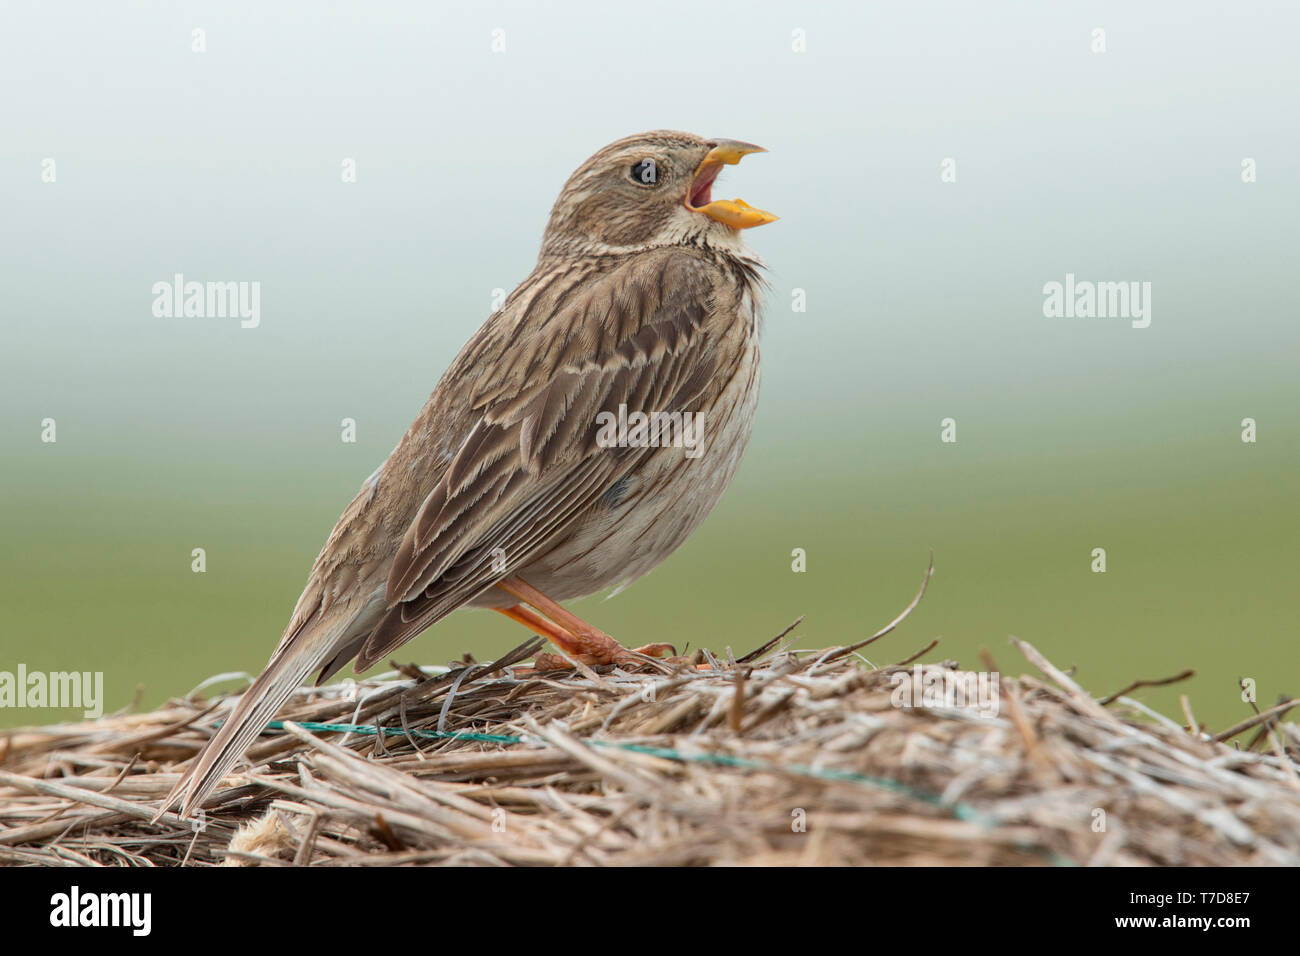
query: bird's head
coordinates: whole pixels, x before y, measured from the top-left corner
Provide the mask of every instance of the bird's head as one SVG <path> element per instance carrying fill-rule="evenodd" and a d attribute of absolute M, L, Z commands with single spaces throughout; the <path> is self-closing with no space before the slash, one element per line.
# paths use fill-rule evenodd
<path fill-rule="evenodd" d="M 552 210 L 542 245 L 542 256 L 628 252 L 655 247 L 689 244 L 739 248 L 738 231 L 773 221 L 778 217 L 737 200 L 714 200 L 710 192 L 723 165 L 735 164 L 746 154 L 766 151 L 751 144 L 725 139 L 707 140 L 689 133 L 661 130 L 630 136 L 610 144 L 588 159 L 568 180 Z"/>

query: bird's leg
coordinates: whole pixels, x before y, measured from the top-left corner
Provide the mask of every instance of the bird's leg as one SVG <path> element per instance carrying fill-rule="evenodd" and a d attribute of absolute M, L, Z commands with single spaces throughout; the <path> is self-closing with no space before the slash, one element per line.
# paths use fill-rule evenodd
<path fill-rule="evenodd" d="M 505 608 L 494 608 L 501 614 L 529 628 L 539 635 L 545 637 L 554 643 L 566 648 L 573 638 L 568 632 L 540 614 L 522 604 Z"/>
<path fill-rule="evenodd" d="M 608 635 L 579 618 L 517 576 L 498 582 L 496 586 L 520 601 L 521 605 L 497 610 L 546 637 L 572 657 L 590 665 L 638 662 L 642 656 L 656 657 L 665 654 L 675 654 L 675 649 L 670 644 L 658 643 L 631 650 L 622 647 Z M 551 669 L 567 667 L 569 663 L 554 655 L 538 655 L 537 662 L 538 669 Z M 523 604 L 531 605 L 536 611 L 531 610 Z"/>

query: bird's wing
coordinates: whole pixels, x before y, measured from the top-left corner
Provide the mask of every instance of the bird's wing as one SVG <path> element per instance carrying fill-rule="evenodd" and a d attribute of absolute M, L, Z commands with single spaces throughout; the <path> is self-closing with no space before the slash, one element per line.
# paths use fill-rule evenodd
<path fill-rule="evenodd" d="M 706 329 L 719 277 L 716 268 L 689 253 L 677 252 L 638 257 L 574 293 L 564 306 L 528 332 L 544 347 L 516 346 L 510 354 L 530 361 L 493 363 L 494 373 L 479 383 L 474 395 L 482 415 L 412 522 L 396 554 L 387 585 L 388 612 L 360 648 L 356 669 L 364 670 L 427 627 L 554 546 L 555 535 L 586 511 L 649 450 L 635 447 L 603 447 L 597 442 L 600 412 L 692 412 L 713 383 L 719 360 Z"/>
<path fill-rule="evenodd" d="M 537 293 L 507 321 L 491 319 L 466 346 L 379 477 L 378 498 L 370 481 L 343 515 L 318 559 L 286 632 L 267 665 L 163 803 L 159 816 L 183 793 L 182 816 L 199 807 L 308 673 L 320 667 L 323 680 L 357 655 L 360 671 L 554 544 L 553 535 L 586 510 L 645 453 L 645 449 L 598 447 L 596 417 L 599 411 L 690 411 L 712 384 L 718 360 L 705 329 L 719 277 L 716 267 L 688 253 L 664 251 L 639 256 L 623 265 L 556 289 L 555 294 Z M 369 576 L 385 530 L 374 514 L 394 505 L 388 472 L 430 463 L 424 444 L 466 435 L 410 523 L 390 569 L 386 597 L 372 593 L 384 583 Z"/>

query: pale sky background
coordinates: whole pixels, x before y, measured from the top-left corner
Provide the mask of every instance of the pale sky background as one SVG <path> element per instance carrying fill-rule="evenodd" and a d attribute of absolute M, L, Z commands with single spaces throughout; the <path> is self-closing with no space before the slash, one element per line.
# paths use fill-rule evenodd
<path fill-rule="evenodd" d="M 690 554 L 715 566 L 745 528 L 774 577 L 745 577 L 712 603 L 772 634 L 789 621 L 751 606 L 748 591 L 777 594 L 799 613 L 832 615 L 816 636 L 825 644 L 887 620 L 908 598 L 930 547 L 950 587 L 915 635 L 949 634 L 948 653 L 974 665 L 974 649 L 1031 624 L 1080 660 L 1079 641 L 1050 633 L 1051 614 L 1148 657 L 1111 661 L 1116 678 L 1139 667 L 1170 674 L 1238 628 L 1233 645 L 1261 671 L 1283 659 L 1296 694 L 1293 574 L 1294 470 L 1297 412 L 1296 210 L 1300 208 L 1300 8 L 1288 3 L 1009 4 L 929 3 L 0 3 L 0 463 L 9 503 L 0 663 L 34 647 L 111 661 L 123 647 L 168 648 L 179 664 L 147 676 L 151 695 L 184 691 L 206 673 L 264 661 L 333 517 L 396 441 L 459 347 L 487 315 L 494 287 L 509 289 L 529 272 L 551 203 L 571 170 L 609 140 L 662 126 L 758 142 L 771 150 L 727 171 L 714 195 L 743 198 L 782 217 L 748 237 L 770 266 L 763 400 L 753 446 L 726 512 Z M 191 545 L 282 499 L 275 524 L 221 566 L 245 566 L 274 547 L 275 584 L 232 652 L 177 632 L 189 579 L 171 581 L 176 611 L 142 624 L 128 607 L 91 606 L 75 596 L 88 585 L 139 605 L 172 562 L 186 575 Z M 1151 613 L 1142 629 L 1075 595 L 1092 545 L 1167 510 L 1126 599 Z M 236 319 L 154 318 L 151 285 L 179 271 L 189 279 L 261 282 L 261 327 L 245 331 Z M 1041 286 L 1070 272 L 1082 279 L 1152 282 L 1153 322 L 1043 318 Z M 794 594 L 790 547 L 813 541 L 834 555 L 835 580 Z M 644 616 L 680 598 L 668 567 L 615 602 Z M 961 507 L 971 563 L 944 558 Z M 462 641 L 454 633 L 418 651 L 432 661 L 460 654 Z M 1039 535 L 1050 559 L 1004 537 L 1012 525 Z M 1195 583 L 1169 563 L 1195 554 L 1205 562 Z M 939 419 L 958 419 L 958 446 L 938 444 Z M 1260 445 L 1240 444 L 1243 417 L 1260 421 Z M 58 446 L 38 442 L 40 419 L 57 418 Z M 341 418 L 358 420 L 358 445 L 338 442 Z M 136 683 L 126 674 L 110 685 L 121 704 Z M 339 181 L 345 157 L 357 161 L 357 183 Z M 956 159 L 957 182 L 939 181 L 944 158 Z M 191 52 L 192 29 L 206 30 L 206 53 Z M 1257 183 L 1241 182 L 1245 157 L 1257 161 Z M 1105 28 L 1107 52 L 1090 52 L 1095 27 Z M 791 312 L 793 289 L 806 290 L 807 312 Z M 55 159 L 57 182 L 41 182 L 43 159 Z M 806 31 L 806 53 L 792 51 L 793 30 Z"/>

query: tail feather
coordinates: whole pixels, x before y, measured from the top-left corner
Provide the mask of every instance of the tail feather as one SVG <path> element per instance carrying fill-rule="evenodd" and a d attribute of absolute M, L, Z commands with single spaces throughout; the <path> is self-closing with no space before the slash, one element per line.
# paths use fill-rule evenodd
<path fill-rule="evenodd" d="M 375 622 L 364 610 L 360 613 L 309 619 L 295 635 L 277 648 L 264 670 L 245 692 L 219 730 L 161 804 L 156 819 L 166 813 L 183 794 L 180 816 L 186 818 L 203 803 L 306 676 L 356 640 L 357 631 L 367 635 Z"/>
<path fill-rule="evenodd" d="M 160 814 L 171 808 L 179 796 L 185 793 L 180 815 L 185 819 L 206 799 L 309 672 L 318 666 L 329 648 L 300 647 L 277 654 L 241 698 L 214 738 L 207 745 L 199 758 L 176 785 L 160 807 Z"/>

